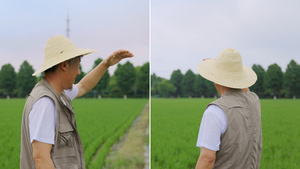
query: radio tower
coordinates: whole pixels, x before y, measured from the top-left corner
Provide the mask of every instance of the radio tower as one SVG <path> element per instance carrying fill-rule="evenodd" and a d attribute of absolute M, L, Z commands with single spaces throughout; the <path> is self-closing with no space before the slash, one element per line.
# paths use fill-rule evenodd
<path fill-rule="evenodd" d="M 69 39 L 69 31 L 70 33 L 69 25 L 70 21 L 69 17 L 69 13 L 67 16 L 67 20 L 65 21 L 67 21 L 67 25 L 66 34 Z"/>

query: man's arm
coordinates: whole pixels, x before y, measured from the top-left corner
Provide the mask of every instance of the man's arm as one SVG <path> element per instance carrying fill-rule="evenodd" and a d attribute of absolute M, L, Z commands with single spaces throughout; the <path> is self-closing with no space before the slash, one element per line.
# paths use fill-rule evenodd
<path fill-rule="evenodd" d="M 203 147 L 201 150 L 200 154 L 196 167 L 196 169 L 212 169 L 214 165 L 216 157 L 216 151 L 210 150 Z"/>
<path fill-rule="evenodd" d="M 52 145 L 50 144 L 44 143 L 34 140 L 32 143 L 33 153 L 33 157 L 36 167 L 36 169 L 55 169 L 53 162 L 51 159 L 50 154 L 51 148 L 52 150 Z"/>
<path fill-rule="evenodd" d="M 133 57 L 133 54 L 130 52 L 126 50 L 117 50 L 119 51 L 115 51 L 114 53 L 104 60 L 96 67 L 89 73 L 77 84 L 76 85 L 78 88 L 78 93 L 76 97 L 76 98 L 80 97 L 88 92 L 93 88 L 94 88 L 96 84 L 97 84 L 109 67 L 114 65 L 120 61 L 125 58 L 132 57 Z"/>

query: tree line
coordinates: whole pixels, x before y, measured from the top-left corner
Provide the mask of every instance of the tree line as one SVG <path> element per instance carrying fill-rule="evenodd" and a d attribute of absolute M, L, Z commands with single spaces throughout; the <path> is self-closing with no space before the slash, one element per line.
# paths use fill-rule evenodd
<path fill-rule="evenodd" d="M 257 80 L 255 84 L 249 88 L 254 92 L 261 98 L 295 98 L 300 97 L 300 66 L 293 60 L 291 60 L 287 67 L 284 73 L 277 64 L 271 64 L 266 71 L 262 66 L 258 64 L 254 64 L 252 68 L 257 75 Z M 170 79 L 158 77 L 155 73 L 151 75 L 151 93 L 152 97 L 203 97 L 201 98 L 210 97 L 216 97 L 218 94 L 215 88 L 213 83 L 203 78 L 198 74 L 194 74 L 190 69 L 183 75 L 180 70 L 176 70 L 172 72 Z"/>
<path fill-rule="evenodd" d="M 131 62 L 128 61 L 124 64 L 118 64 L 116 70 L 112 76 L 111 76 L 107 70 L 97 85 L 88 93 L 84 97 L 95 97 L 99 98 L 104 97 L 142 97 L 146 98 L 149 97 L 149 62 L 148 62 L 141 66 L 134 67 Z M 25 60 L 20 67 L 19 71 L 16 72 L 11 64 L 6 64 L 1 67 L 0 74 L 0 98 L 6 98 L 17 97 L 22 98 L 27 97 L 30 93 L 35 84 L 43 77 L 43 73 L 40 77 L 31 76 L 35 72 L 32 66 Z M 75 80 L 75 84 L 79 82 L 86 74 L 86 73 L 82 71 L 81 65 L 80 67 L 81 74 L 77 76 Z M 102 60 L 101 58 L 97 58 L 94 63 L 93 68 L 95 68 Z"/>

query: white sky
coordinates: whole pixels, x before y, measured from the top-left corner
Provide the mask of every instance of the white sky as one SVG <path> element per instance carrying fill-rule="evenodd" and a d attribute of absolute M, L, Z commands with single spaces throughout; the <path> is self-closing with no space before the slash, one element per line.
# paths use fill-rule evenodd
<path fill-rule="evenodd" d="M 112 1 L 106 0 L 97 1 L 95 0 L 79 1 L 57 0 L 45 0 L 41 1 L 33 0 L 18 0 L 8 1 L 0 0 L 0 69 L 4 64 L 11 63 L 18 73 L 20 65 L 26 59 L 33 67 L 36 71 L 42 64 L 44 55 L 44 48 L 47 40 L 58 33 L 66 36 L 66 21 L 68 10 L 70 15 L 70 38 L 77 47 L 85 49 L 98 49 L 97 53 L 91 54 L 84 57 L 81 62 L 84 72 L 90 71 L 95 60 L 100 57 L 103 59 L 110 55 L 113 51 L 120 49 L 126 49 L 131 51 L 136 57 L 124 60 L 122 64 L 128 60 L 136 66 L 140 66 L 149 61 L 149 4 L 148 0 L 116 0 Z M 112 73 L 116 69 L 115 65 L 108 70 Z"/>
<path fill-rule="evenodd" d="M 276 1 L 268 0 L 228 0 L 224 1 L 210 0 L 187 0 L 183 1 L 175 0 L 152 0 L 151 21 L 151 46 L 151 71 L 159 76 L 169 79 L 172 72 L 179 68 L 183 74 L 189 69 L 196 73 L 196 69 L 200 62 L 205 58 L 215 58 L 224 48 L 235 48 L 241 53 L 244 65 L 250 67 L 254 64 L 260 64 L 266 70 L 270 64 L 276 63 L 281 67 L 284 72 L 288 63 L 293 59 L 300 65 L 300 1 L 294 0 L 280 0 Z"/>
<path fill-rule="evenodd" d="M 261 64 L 266 70 L 269 65 L 276 63 L 285 71 L 287 64 L 293 59 L 300 64 L 300 10 L 300 1 L 292 0 L 277 1 L 265 0 L 232 0 L 222 1 L 212 0 L 208 1 L 200 0 L 151 0 L 151 55 L 151 72 L 168 79 L 174 70 L 179 69 L 184 73 L 190 68 L 196 74 L 196 68 L 203 58 L 215 58 L 219 52 L 228 47 L 234 48 L 240 51 L 245 65 L 250 67 L 254 64 Z M 23 1 L 19 0 L 9 1 L 0 0 L 0 67 L 8 63 L 12 64 L 17 72 L 22 62 L 26 59 L 37 70 L 43 62 L 44 49 L 47 39 L 57 34 L 66 35 L 66 22 L 67 10 L 70 15 L 70 38 L 79 48 L 98 49 L 97 53 L 88 55 L 82 59 L 83 72 L 88 72 L 92 67 L 93 63 L 98 57 L 105 58 L 114 51 L 118 49 L 128 49 L 134 53 L 135 57 L 129 60 L 136 66 L 140 66 L 149 60 L 149 0 L 116 0 L 112 1 L 106 0 L 99 1 L 93 0 L 81 1 L 53 0 L 37 1 L 31 0 Z M 116 66 L 110 68 L 110 74 L 114 71 Z"/>

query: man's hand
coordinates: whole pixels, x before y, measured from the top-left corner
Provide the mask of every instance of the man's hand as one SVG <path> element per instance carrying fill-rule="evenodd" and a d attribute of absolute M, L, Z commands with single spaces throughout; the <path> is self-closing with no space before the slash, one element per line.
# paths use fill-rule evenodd
<path fill-rule="evenodd" d="M 135 56 L 132 53 L 127 50 L 119 49 L 121 50 L 118 50 L 112 53 L 109 57 L 104 60 L 105 63 L 107 67 L 112 66 L 116 64 L 122 60 L 122 59 L 131 57 Z"/>
<path fill-rule="evenodd" d="M 55 169 L 53 162 L 51 159 L 50 154 L 51 148 L 52 150 L 52 145 L 50 144 L 45 143 L 34 140 L 32 144 L 33 152 L 33 158 L 35 163 L 36 169 Z"/>
<path fill-rule="evenodd" d="M 103 61 L 96 67 L 90 72 L 77 84 L 76 85 L 78 88 L 78 93 L 76 97 L 77 98 L 85 94 L 95 87 L 96 83 L 97 84 L 109 67 L 114 65 L 121 61 L 122 59 L 126 58 L 133 57 L 133 54 L 130 52 L 126 50 L 121 49 L 112 53 L 110 56 Z"/>

